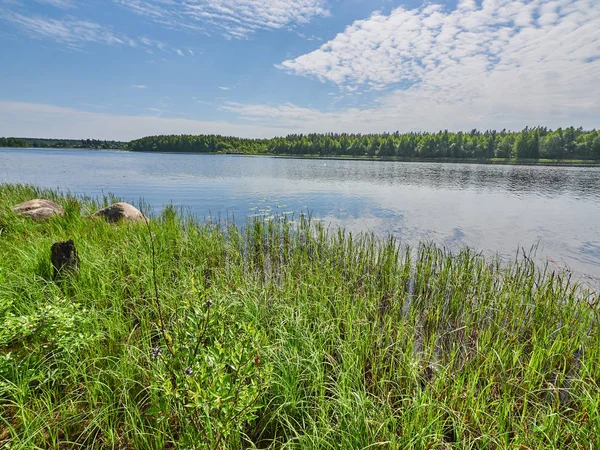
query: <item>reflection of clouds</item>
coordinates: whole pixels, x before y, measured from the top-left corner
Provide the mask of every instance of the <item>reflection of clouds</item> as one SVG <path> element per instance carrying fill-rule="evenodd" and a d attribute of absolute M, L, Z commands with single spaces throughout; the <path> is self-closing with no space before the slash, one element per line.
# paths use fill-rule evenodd
<path fill-rule="evenodd" d="M 554 197 L 566 194 L 600 197 L 599 189 L 590 189 L 590 184 L 597 184 L 600 179 L 600 168 L 594 168 L 539 166 L 511 166 L 439 163 L 415 163 L 368 161 L 353 161 L 339 160 L 331 161 L 325 168 L 319 160 L 283 159 L 284 163 L 273 176 L 293 180 L 299 179 L 320 182 L 352 183 L 358 190 L 357 182 L 364 182 L 369 186 L 380 186 L 425 187 L 435 190 L 469 190 L 516 194 L 529 193 L 544 197 Z"/>
<path fill-rule="evenodd" d="M 581 246 L 576 249 L 571 250 L 572 258 L 585 264 L 592 265 L 600 268 L 600 242 L 584 242 Z"/>
<path fill-rule="evenodd" d="M 467 244 L 465 244 L 465 240 L 466 234 L 459 228 L 454 228 L 452 231 L 452 235 L 443 240 L 443 245 L 447 247 L 463 246 Z"/>
<path fill-rule="evenodd" d="M 300 212 L 307 212 L 333 226 L 341 226 L 353 232 L 370 231 L 382 236 L 393 235 L 406 244 L 415 245 L 424 239 L 452 248 L 465 245 L 491 255 L 498 254 L 510 260 L 518 248 L 541 244 L 537 257 L 545 262 L 547 257 L 566 262 L 573 270 L 600 276 L 600 236 L 596 225 L 600 220 L 600 168 L 465 165 L 430 163 L 409 163 L 330 160 L 324 165 L 320 160 L 204 155 L 153 154 L 67 150 L 11 151 L 1 150 L 0 155 L 0 182 L 32 183 L 44 187 L 69 189 L 76 194 L 101 195 L 111 192 L 126 201 L 135 202 L 142 198 L 159 212 L 161 206 L 170 202 L 201 218 L 208 216 L 233 219 L 240 223 L 253 214 L 298 216 Z"/>

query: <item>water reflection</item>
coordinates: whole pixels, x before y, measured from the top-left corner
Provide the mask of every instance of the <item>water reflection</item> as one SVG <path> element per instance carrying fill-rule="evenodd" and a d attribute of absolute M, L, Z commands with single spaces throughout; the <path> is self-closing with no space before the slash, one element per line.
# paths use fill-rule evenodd
<path fill-rule="evenodd" d="M 467 189 L 486 190 L 497 192 L 502 191 L 518 195 L 525 193 L 551 197 L 565 193 L 596 197 L 600 196 L 598 182 L 600 173 L 598 168 L 588 168 L 545 166 L 507 166 L 493 165 L 421 163 L 347 161 L 335 161 L 324 166 L 318 161 L 291 159 L 298 164 L 285 164 L 279 177 L 294 180 L 300 179 L 314 181 L 338 181 L 351 180 L 390 186 L 401 184 L 419 187 L 424 186 L 440 189 L 452 189 L 463 190 Z"/>
<path fill-rule="evenodd" d="M 127 201 L 137 202 L 141 198 L 158 209 L 163 205 L 171 202 L 200 217 L 236 218 L 240 222 L 252 214 L 276 215 L 308 212 L 334 226 L 341 225 L 352 231 L 373 231 L 382 235 L 393 234 L 409 245 L 425 239 L 451 247 L 470 245 L 489 254 L 513 255 L 517 248 L 539 245 L 538 255 L 543 259 L 557 261 L 585 274 L 600 276 L 600 234 L 596 225 L 600 220 L 600 168 L 532 166 L 511 166 L 328 160 L 231 156 L 171 154 L 145 154 L 109 151 L 0 149 L 0 182 L 23 182 L 95 196 L 111 192 Z"/>

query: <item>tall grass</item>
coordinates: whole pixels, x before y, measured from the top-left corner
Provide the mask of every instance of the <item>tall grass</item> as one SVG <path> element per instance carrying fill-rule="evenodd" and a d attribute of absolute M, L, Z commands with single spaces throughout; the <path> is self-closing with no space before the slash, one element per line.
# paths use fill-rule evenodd
<path fill-rule="evenodd" d="M 425 448 L 569 448 L 592 449 L 600 446 L 600 340 L 597 295 L 573 284 L 567 276 L 538 267 L 523 253 L 507 265 L 466 250 L 454 255 L 433 245 L 422 245 L 412 251 L 400 247 L 396 241 L 332 231 L 301 217 L 296 225 L 283 221 L 250 221 L 242 230 L 230 224 L 203 224 L 168 207 L 148 224 L 112 224 L 83 217 L 112 199 L 77 198 L 27 186 L 0 186 L 0 445 L 10 449 L 115 448 L 287 448 L 292 449 Z M 82 262 L 77 276 L 53 280 L 49 257 L 51 244 L 73 238 Z M 36 197 L 52 198 L 66 208 L 66 216 L 38 223 L 13 215 L 9 206 Z"/>

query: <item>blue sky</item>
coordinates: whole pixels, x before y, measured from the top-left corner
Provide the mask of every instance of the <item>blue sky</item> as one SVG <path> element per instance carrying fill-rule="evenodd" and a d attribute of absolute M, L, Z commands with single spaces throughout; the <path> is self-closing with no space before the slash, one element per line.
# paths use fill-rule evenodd
<path fill-rule="evenodd" d="M 410 0 L 0 0 L 0 48 L 3 65 L 0 74 L 0 136 L 126 139 L 161 133 L 210 133 L 254 137 L 267 137 L 299 132 L 364 132 L 522 128 L 527 125 L 600 127 L 600 3 L 596 0 L 458 0 L 425 2 Z"/>

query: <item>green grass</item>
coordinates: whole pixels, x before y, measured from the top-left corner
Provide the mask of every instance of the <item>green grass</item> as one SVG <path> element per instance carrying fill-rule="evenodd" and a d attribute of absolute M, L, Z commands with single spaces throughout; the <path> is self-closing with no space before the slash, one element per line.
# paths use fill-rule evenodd
<path fill-rule="evenodd" d="M 200 223 L 168 207 L 149 224 L 111 224 L 82 217 L 112 199 L 83 199 L 25 186 L 0 186 L 0 446 L 9 449 L 115 448 L 120 449 L 207 448 L 365 449 L 504 448 L 508 449 L 597 448 L 600 425 L 600 340 L 597 296 L 571 283 L 568 276 L 535 267 L 526 254 L 505 265 L 467 250 L 454 255 L 426 243 L 409 252 L 390 240 L 329 230 L 300 217 L 297 224 L 255 221 L 242 228 Z M 66 208 L 66 216 L 38 224 L 14 215 L 9 206 L 37 197 L 52 198 Z M 81 260 L 79 274 L 54 280 L 49 260 L 51 243 L 73 238 Z M 153 245 L 155 256 L 156 295 L 153 274 Z"/>

